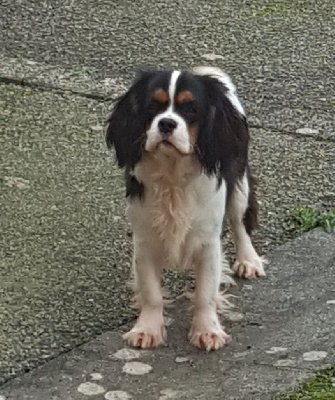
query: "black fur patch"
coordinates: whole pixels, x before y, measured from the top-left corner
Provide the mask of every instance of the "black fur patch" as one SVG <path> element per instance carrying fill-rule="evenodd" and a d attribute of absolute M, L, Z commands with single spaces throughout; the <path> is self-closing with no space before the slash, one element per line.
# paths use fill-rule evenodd
<path fill-rule="evenodd" d="M 248 207 L 244 215 L 243 221 L 247 232 L 250 236 L 253 230 L 257 228 L 258 226 L 258 204 L 256 198 L 255 189 L 256 179 L 252 176 L 249 166 L 247 169 L 247 175 L 249 187 Z"/>
<path fill-rule="evenodd" d="M 224 178 L 227 183 L 227 197 L 230 198 L 234 187 L 235 182 L 242 178 L 244 172 L 247 166 L 248 158 L 248 149 L 249 135 L 247 122 L 244 116 L 239 113 L 232 105 L 226 94 L 227 90 L 220 82 L 213 78 L 206 76 L 199 76 L 198 78 L 202 83 L 205 89 L 206 117 L 200 127 L 197 143 L 197 153 L 205 172 L 209 175 L 216 175 L 220 183 L 220 178 Z"/>
<path fill-rule="evenodd" d="M 149 93 L 152 89 L 152 86 L 156 84 L 157 87 L 168 87 L 171 72 L 163 71 L 140 71 L 134 83 L 126 93 L 118 99 L 116 104 L 108 121 L 108 126 L 106 136 L 106 141 L 108 148 L 114 147 L 119 167 L 123 167 L 127 166 L 132 168 L 138 163 L 141 158 L 143 150 L 146 130 L 151 118 L 148 111 L 148 103 Z"/>
<path fill-rule="evenodd" d="M 136 199 L 142 200 L 144 197 L 144 192 L 145 188 L 143 183 L 139 182 L 134 175 L 130 172 L 129 168 L 126 168 L 125 174 L 126 188 L 126 197 L 128 197 L 131 199 Z"/>

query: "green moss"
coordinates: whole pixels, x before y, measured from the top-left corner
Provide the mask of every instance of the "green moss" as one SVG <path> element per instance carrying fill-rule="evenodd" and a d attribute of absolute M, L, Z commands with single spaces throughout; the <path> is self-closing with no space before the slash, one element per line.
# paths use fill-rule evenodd
<path fill-rule="evenodd" d="M 320 227 L 324 228 L 327 232 L 332 233 L 335 229 L 335 208 L 327 211 L 314 209 L 310 207 L 298 206 L 292 206 L 290 209 L 289 221 L 287 225 L 287 229 L 298 232 L 305 232 L 315 228 Z"/>
<path fill-rule="evenodd" d="M 335 400 L 335 366 L 320 372 L 316 374 L 315 378 L 312 379 L 301 385 L 299 389 L 292 393 L 278 398 L 276 399 L 281 400 Z"/>

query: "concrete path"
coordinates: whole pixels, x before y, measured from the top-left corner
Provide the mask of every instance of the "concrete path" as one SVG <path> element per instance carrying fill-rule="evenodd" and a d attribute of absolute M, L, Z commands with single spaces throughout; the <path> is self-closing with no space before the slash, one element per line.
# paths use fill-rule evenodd
<path fill-rule="evenodd" d="M 2 108 L 0 147 L 1 168 L 0 173 L 0 202 L 1 206 L 0 235 L 0 380 L 1 384 L 18 374 L 27 371 L 107 330 L 112 330 L 134 317 L 134 312 L 129 308 L 131 292 L 126 285 L 130 275 L 130 263 L 132 250 L 129 226 L 124 216 L 124 186 L 121 172 L 115 166 L 112 155 L 105 148 L 102 131 L 103 122 L 108 111 L 102 102 L 65 93 L 43 92 L 10 85 L 0 85 Z M 295 204 L 324 206 L 328 198 L 332 202 L 335 155 L 334 141 L 285 135 L 269 130 L 252 128 L 252 165 L 259 180 L 260 228 L 253 237 L 261 254 L 275 248 L 291 236 L 288 220 L 288 206 Z M 192 282 L 184 275 L 170 274 L 165 275 L 165 282 L 173 296 L 179 296 Z"/>
<path fill-rule="evenodd" d="M 207 354 L 191 347 L 187 340 L 190 321 L 189 304 L 184 300 L 177 300 L 167 314 L 174 320 L 168 330 L 168 341 L 166 346 L 152 351 L 139 351 L 126 348 L 120 336 L 128 327 L 112 332 L 107 332 L 88 343 L 5 385 L 0 391 L 0 398 L 8 400 L 34 400 L 135 399 L 139 400 L 176 399 L 218 399 L 233 400 L 270 399 L 281 392 L 286 392 L 310 375 L 311 371 L 335 364 L 335 287 L 334 283 L 335 269 L 335 234 L 330 235 L 316 229 L 279 248 L 269 255 L 270 264 L 267 278 L 253 282 L 245 283 L 239 293 L 239 306 L 234 315 L 234 321 L 226 324 L 233 337 L 232 343 L 220 351 Z"/>
<path fill-rule="evenodd" d="M 23 59 L 45 65 L 48 70 L 58 66 L 70 75 L 85 72 L 101 85 L 120 78 L 132 78 L 137 67 L 145 65 L 153 67 L 187 68 L 208 63 L 220 66 L 233 76 L 254 125 L 291 132 L 308 128 L 309 135 L 335 138 L 332 112 L 335 100 L 331 89 L 335 86 L 335 68 L 333 48 L 335 25 L 333 0 L 301 0 L 293 2 L 289 0 L 255 0 L 251 1 L 239 0 L 214 1 L 196 0 L 176 2 L 137 0 L 113 2 L 106 0 L 87 1 L 55 0 L 51 2 L 23 0 L 18 3 L 8 0 L 2 0 L 0 7 L 0 41 L 1 65 L 11 63 L 11 70 L 18 71 Z M 4 76 L 19 79 L 22 75 L 7 72 Z M 52 72 L 48 78 L 57 85 L 57 77 Z"/>
<path fill-rule="evenodd" d="M 271 252 L 292 236 L 287 218 L 289 206 L 299 204 L 323 208 L 335 206 L 335 129 L 333 116 L 335 79 L 333 43 L 335 30 L 333 1 L 298 0 L 254 1 L 235 0 L 221 1 L 194 0 L 180 3 L 141 0 L 110 3 L 106 0 L 88 1 L 21 1 L 3 0 L 0 5 L 0 352 L 0 384 L 39 365 L 91 339 L 100 333 L 116 329 L 134 316 L 129 306 L 130 293 L 125 284 L 128 278 L 131 255 L 130 232 L 124 217 L 124 189 L 121 172 L 116 169 L 103 141 L 103 127 L 112 99 L 123 93 L 138 65 L 180 68 L 203 64 L 217 65 L 232 75 L 249 115 L 252 129 L 252 164 L 259 181 L 259 197 L 261 204 L 261 228 L 254 237 L 259 253 Z M 168 274 L 164 279 L 174 296 L 179 296 L 190 282 L 184 275 Z"/>

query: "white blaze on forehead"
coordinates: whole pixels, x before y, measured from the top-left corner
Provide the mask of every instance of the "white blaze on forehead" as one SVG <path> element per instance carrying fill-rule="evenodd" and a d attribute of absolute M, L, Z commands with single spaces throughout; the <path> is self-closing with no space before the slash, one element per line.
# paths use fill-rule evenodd
<path fill-rule="evenodd" d="M 182 72 L 179 71 L 172 71 L 168 88 L 169 99 L 170 97 L 170 103 L 167 109 L 160 114 L 156 115 L 146 133 L 147 137 L 145 148 L 148 152 L 154 150 L 161 141 L 162 143 L 162 136 L 159 127 L 159 121 L 165 118 L 173 119 L 178 124 L 169 138 L 169 142 L 173 145 L 183 154 L 189 154 L 192 149 L 190 142 L 190 139 L 187 126 L 185 119 L 180 116 L 173 110 L 174 106 L 174 100 L 177 91 L 176 89 L 178 79 Z"/>
<path fill-rule="evenodd" d="M 169 110 L 172 110 L 174 103 L 174 99 L 176 92 L 176 87 L 177 81 L 181 73 L 180 71 L 173 71 L 171 75 L 168 91 L 171 102 L 170 103 Z"/>

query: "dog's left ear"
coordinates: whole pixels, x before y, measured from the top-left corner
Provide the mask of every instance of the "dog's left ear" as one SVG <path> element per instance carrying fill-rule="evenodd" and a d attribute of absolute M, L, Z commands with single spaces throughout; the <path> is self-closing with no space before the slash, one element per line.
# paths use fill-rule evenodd
<path fill-rule="evenodd" d="M 148 80 L 150 79 L 150 72 L 141 72 L 138 76 L 136 81 L 126 93 L 119 98 L 108 121 L 108 126 L 106 136 L 106 141 L 108 148 L 114 147 L 116 152 L 116 158 L 120 167 L 128 166 L 132 168 L 140 160 L 142 151 L 143 140 L 146 128 L 146 123 L 145 116 L 143 112 L 143 97 L 146 92 Z"/>
<path fill-rule="evenodd" d="M 216 175 L 219 179 L 224 178 L 228 187 L 228 198 L 233 189 L 233 184 L 237 179 L 242 177 L 247 166 L 249 134 L 246 118 L 234 107 L 229 98 L 228 93 L 228 89 L 218 80 L 209 76 L 197 76 L 202 83 L 205 93 L 207 106 L 206 115 L 207 116 L 200 127 L 197 140 L 197 148 L 198 156 L 205 172 L 209 175 Z"/>

